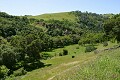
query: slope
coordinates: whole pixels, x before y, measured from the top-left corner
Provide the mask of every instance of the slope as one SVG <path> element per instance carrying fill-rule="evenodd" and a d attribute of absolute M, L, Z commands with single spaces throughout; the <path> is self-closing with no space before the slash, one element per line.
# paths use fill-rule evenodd
<path fill-rule="evenodd" d="M 34 16 L 28 16 L 28 18 L 42 19 L 46 20 L 53 19 L 58 20 L 62 20 L 66 19 L 70 21 L 75 21 L 76 19 L 75 15 L 74 15 L 69 12 L 64 12 L 60 13 L 57 13 L 45 14 Z"/>

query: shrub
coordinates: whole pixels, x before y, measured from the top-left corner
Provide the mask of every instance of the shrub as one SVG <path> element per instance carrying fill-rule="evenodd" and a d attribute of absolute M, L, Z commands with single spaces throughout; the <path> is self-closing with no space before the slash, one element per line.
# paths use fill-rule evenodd
<path fill-rule="evenodd" d="M 13 75 L 9 75 L 11 76 L 8 76 L 4 79 L 7 80 L 15 80 L 15 76 Z"/>
<path fill-rule="evenodd" d="M 75 56 L 72 56 L 72 58 L 75 58 Z"/>
<path fill-rule="evenodd" d="M 5 78 L 8 74 L 9 70 L 6 66 L 2 65 L 1 67 L 0 65 L 0 80 L 3 78 Z"/>
<path fill-rule="evenodd" d="M 79 46 L 77 46 L 76 49 L 79 49 Z"/>
<path fill-rule="evenodd" d="M 15 76 L 19 76 L 24 75 L 28 72 L 25 70 L 23 69 L 25 68 L 21 68 L 13 72 L 14 77 Z"/>
<path fill-rule="evenodd" d="M 68 55 L 68 50 L 64 49 L 63 50 L 63 55 Z"/>
<path fill-rule="evenodd" d="M 108 42 L 106 41 L 104 42 L 103 43 L 104 48 L 105 47 L 108 46 Z"/>
<path fill-rule="evenodd" d="M 85 52 L 90 52 L 96 50 L 98 48 L 96 48 L 92 45 L 93 46 L 89 45 L 91 46 L 86 46 Z"/>
<path fill-rule="evenodd" d="M 41 59 L 45 59 L 45 60 L 49 58 L 50 58 L 54 57 L 52 55 L 47 53 L 43 53 L 41 57 L 43 58 Z"/>
<path fill-rule="evenodd" d="M 63 55 L 60 51 L 59 56 L 63 56 Z"/>
<path fill-rule="evenodd" d="M 76 54 L 76 52 L 73 53 Z"/>

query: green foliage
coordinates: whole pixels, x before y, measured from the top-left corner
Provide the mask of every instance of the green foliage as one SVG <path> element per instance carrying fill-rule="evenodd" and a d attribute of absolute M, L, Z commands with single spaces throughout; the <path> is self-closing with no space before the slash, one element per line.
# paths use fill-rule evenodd
<path fill-rule="evenodd" d="M 25 68 L 21 68 L 13 72 L 14 77 L 15 76 L 19 76 L 24 75 L 28 72 L 25 70 L 23 69 Z"/>
<path fill-rule="evenodd" d="M 103 31 L 102 24 L 104 21 L 104 20 L 108 19 L 102 15 L 94 13 L 89 12 L 85 11 L 87 12 L 75 11 L 74 11 L 70 13 L 74 14 L 77 18 L 77 22 L 79 23 L 80 27 L 85 29 L 86 31 L 86 29 L 92 31 L 96 32 L 100 32 Z"/>
<path fill-rule="evenodd" d="M 42 59 L 46 60 L 47 59 L 51 59 L 53 56 L 50 54 L 46 53 L 42 53 L 41 55 Z"/>
<path fill-rule="evenodd" d="M 61 48 L 65 46 L 69 45 L 73 43 L 73 40 L 69 37 L 71 36 L 61 36 L 63 37 L 57 36 L 59 37 L 53 37 L 52 41 L 53 39 L 53 47 L 56 48 L 60 48 L 61 46 Z"/>
<path fill-rule="evenodd" d="M 0 44 L 8 44 L 7 40 L 0 36 Z"/>
<path fill-rule="evenodd" d="M 6 66 L 2 65 L 0 67 L 0 80 L 5 79 L 5 78 L 8 74 L 9 70 Z"/>
<path fill-rule="evenodd" d="M 40 52 L 41 52 L 43 44 L 44 43 L 40 40 L 37 39 L 33 41 L 28 45 L 26 50 L 28 50 L 26 52 L 29 57 L 35 59 L 35 60 L 40 59 L 39 51 Z"/>
<path fill-rule="evenodd" d="M 62 54 L 60 51 L 59 56 L 63 56 L 63 52 Z"/>
<path fill-rule="evenodd" d="M 79 46 L 77 46 L 76 49 L 79 49 Z"/>
<path fill-rule="evenodd" d="M 68 55 L 68 50 L 64 49 L 63 50 L 63 55 Z"/>
<path fill-rule="evenodd" d="M 15 51 L 15 47 L 14 49 L 13 47 L 8 45 L 3 44 L 1 45 L 0 46 L 0 56 L 1 60 L 0 63 L 1 61 L 3 66 L 4 64 L 7 68 L 12 69 L 13 69 L 15 64 L 19 58 L 18 59 L 18 55 L 19 53 Z"/>
<path fill-rule="evenodd" d="M 106 34 L 108 37 L 113 39 L 114 38 L 119 41 L 120 41 L 120 35 L 119 37 L 120 31 L 120 14 L 117 14 L 110 19 L 106 21 L 105 21 L 104 25 L 104 29 L 106 33 Z"/>
<path fill-rule="evenodd" d="M 104 41 L 105 39 L 104 35 L 106 34 L 102 33 L 93 33 L 87 32 L 89 33 L 84 34 L 81 38 L 78 43 L 80 45 L 91 44 L 100 43 Z"/>
<path fill-rule="evenodd" d="M 44 22 L 46 24 L 42 25 L 47 28 L 47 32 L 45 32 L 49 35 L 54 36 L 62 36 L 70 34 L 78 34 L 78 35 L 82 34 L 81 30 L 79 30 L 78 24 L 71 22 L 67 20 L 63 20 L 61 21 L 52 19 Z M 74 27 L 74 28 L 73 29 L 73 27 Z"/>
<path fill-rule="evenodd" d="M 85 52 L 90 52 L 95 50 L 98 49 L 93 46 L 93 45 L 90 45 L 86 46 Z"/>

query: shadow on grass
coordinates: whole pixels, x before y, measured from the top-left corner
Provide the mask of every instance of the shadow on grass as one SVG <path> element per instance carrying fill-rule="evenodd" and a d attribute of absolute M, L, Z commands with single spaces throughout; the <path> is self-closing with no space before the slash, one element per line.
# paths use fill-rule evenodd
<path fill-rule="evenodd" d="M 51 64 L 44 64 L 44 63 L 40 61 L 36 61 L 36 62 L 27 63 L 24 65 L 24 69 L 27 71 L 30 71 L 41 68 L 48 66 L 46 67 L 53 65 Z"/>
<path fill-rule="evenodd" d="M 46 67 L 47 66 L 48 67 L 52 65 L 53 64 L 47 64 L 43 66 Z"/>

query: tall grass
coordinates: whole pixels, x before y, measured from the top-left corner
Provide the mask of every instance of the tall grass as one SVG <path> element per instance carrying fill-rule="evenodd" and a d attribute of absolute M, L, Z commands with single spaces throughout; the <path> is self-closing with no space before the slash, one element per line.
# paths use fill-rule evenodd
<path fill-rule="evenodd" d="M 110 51 L 108 51 L 101 54 L 100 55 L 96 60 L 94 60 L 88 64 L 82 66 L 82 67 L 80 66 L 73 69 L 63 74 L 57 76 L 52 80 L 120 80 L 120 49 L 116 50 Z"/>

